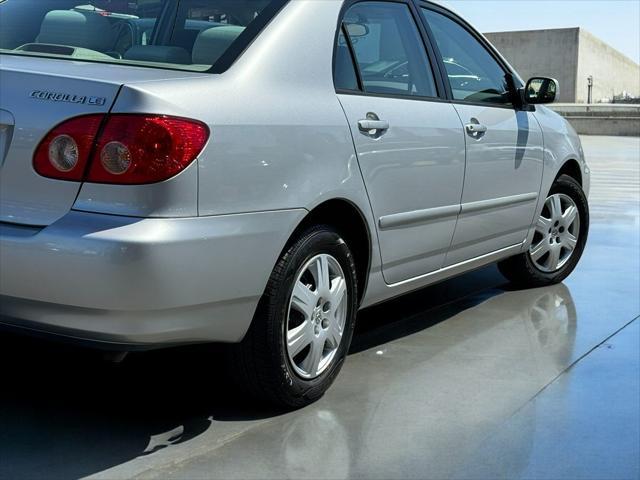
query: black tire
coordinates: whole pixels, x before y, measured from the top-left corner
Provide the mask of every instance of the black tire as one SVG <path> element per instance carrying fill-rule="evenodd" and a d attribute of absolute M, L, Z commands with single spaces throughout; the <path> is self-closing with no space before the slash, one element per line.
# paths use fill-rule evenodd
<path fill-rule="evenodd" d="M 231 367 L 239 386 L 255 398 L 284 408 L 301 408 L 319 399 L 331 385 L 341 369 L 352 339 L 358 303 L 356 267 L 351 251 L 336 230 L 328 226 L 314 226 L 301 233 L 286 249 L 275 266 L 248 333 L 240 344 L 233 346 L 231 352 Z M 287 353 L 285 335 L 288 313 L 289 301 L 299 269 L 315 256 L 322 253 L 330 254 L 338 261 L 345 275 L 348 297 L 346 319 L 341 342 L 330 366 L 318 377 L 308 380 L 298 375 L 292 366 Z"/>
<path fill-rule="evenodd" d="M 580 225 L 578 241 L 575 249 L 571 257 L 563 267 L 556 271 L 548 273 L 539 269 L 531 259 L 528 251 L 507 259 L 498 263 L 499 270 L 507 279 L 517 287 L 528 288 L 540 287 L 560 283 L 574 270 L 582 255 L 587 241 L 589 229 L 589 208 L 587 199 L 580 184 L 570 176 L 562 175 L 553 183 L 548 196 L 559 193 L 569 196 L 575 203 L 578 209 L 580 217 Z"/>

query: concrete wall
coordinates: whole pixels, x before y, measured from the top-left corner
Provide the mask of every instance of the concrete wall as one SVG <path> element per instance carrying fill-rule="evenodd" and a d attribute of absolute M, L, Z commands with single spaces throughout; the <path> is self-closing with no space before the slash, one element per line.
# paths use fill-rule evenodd
<path fill-rule="evenodd" d="M 603 100 L 611 101 L 615 95 L 620 95 L 625 91 L 632 96 L 640 97 L 640 66 L 624 55 L 583 29 L 580 29 L 577 80 L 576 102 L 581 103 L 587 102 L 588 86 L 588 75 L 593 76 L 593 92 L 592 101 L 596 103 Z"/>
<path fill-rule="evenodd" d="M 486 38 L 492 43 L 516 70 L 525 81 L 534 76 L 548 76 L 558 80 L 560 88 L 560 94 L 558 98 L 560 102 L 572 103 L 576 101 L 576 81 L 578 66 L 579 43 L 580 29 L 576 28 L 558 29 L 506 32 L 485 33 Z"/>
<path fill-rule="evenodd" d="M 588 92 L 588 76 L 593 76 L 594 80 L 592 100 L 595 103 L 602 101 L 611 101 L 615 95 L 620 95 L 624 92 L 635 97 L 640 97 L 640 66 L 632 60 L 583 29 L 577 28 L 487 33 L 485 35 L 512 65 L 524 80 L 537 75 L 548 76 L 558 79 L 560 86 L 560 95 L 557 101 L 569 103 L 586 103 Z"/>

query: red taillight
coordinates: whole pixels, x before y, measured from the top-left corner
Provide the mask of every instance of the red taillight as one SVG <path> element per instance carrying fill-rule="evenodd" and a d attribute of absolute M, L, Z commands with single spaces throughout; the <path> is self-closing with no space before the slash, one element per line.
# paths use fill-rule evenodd
<path fill-rule="evenodd" d="M 104 115 L 89 115 L 71 119 L 59 125 L 49 132 L 39 145 L 34 156 L 34 168 L 40 175 L 51 178 L 66 180 L 79 181 L 83 179 L 89 156 Z M 75 157 L 75 161 L 71 160 Z"/>
<path fill-rule="evenodd" d="M 37 172 L 48 177 L 70 180 L 81 180 L 98 183 L 130 184 L 144 184 L 158 182 L 171 178 L 187 167 L 200 153 L 209 137 L 209 128 L 204 124 L 194 120 L 158 115 L 116 114 L 105 116 L 100 115 L 73 119 L 58 126 L 41 142 L 34 159 L 34 165 Z M 72 140 L 78 145 L 79 161 L 71 171 L 63 171 L 73 158 L 74 150 Z M 106 123 L 99 133 L 98 128 L 106 116 Z M 95 127 L 86 121 L 96 118 Z"/>
<path fill-rule="evenodd" d="M 111 115 L 98 140 L 87 178 L 88 182 L 128 184 L 140 184 L 158 182 L 174 176 L 188 166 L 202 150 L 209 136 L 209 130 L 203 123 L 186 119 L 164 116 L 138 115 Z"/>

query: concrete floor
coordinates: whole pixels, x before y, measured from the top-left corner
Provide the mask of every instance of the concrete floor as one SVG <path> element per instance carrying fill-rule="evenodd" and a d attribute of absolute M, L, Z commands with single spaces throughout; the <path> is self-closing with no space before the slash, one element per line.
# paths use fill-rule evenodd
<path fill-rule="evenodd" d="M 270 411 L 241 399 L 216 372 L 218 355 L 200 347 L 132 356 L 122 365 L 104 364 L 94 353 L 12 336 L 0 339 L 0 478 L 189 478 L 433 478 L 636 479 L 640 477 L 640 165 L 640 138 L 586 137 L 582 140 L 593 172 L 592 225 L 588 246 L 579 267 L 562 286 L 514 292 L 492 266 L 361 313 L 351 355 L 335 385 L 317 404 L 293 413 Z"/>

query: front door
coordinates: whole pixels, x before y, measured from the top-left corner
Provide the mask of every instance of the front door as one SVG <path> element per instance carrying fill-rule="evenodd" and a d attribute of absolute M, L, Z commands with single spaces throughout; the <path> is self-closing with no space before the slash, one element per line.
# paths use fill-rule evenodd
<path fill-rule="evenodd" d="M 376 221 L 385 281 L 393 284 L 440 269 L 443 265 L 455 228 L 462 191 L 465 157 L 465 143 L 462 125 L 452 104 L 439 100 L 435 80 L 424 43 L 410 6 L 406 2 L 359 2 L 347 11 L 336 51 L 336 87 L 351 128 L 360 166 Z"/>
<path fill-rule="evenodd" d="M 466 156 L 466 168 L 460 215 L 450 250 L 445 265 L 451 265 L 521 243 L 525 240 L 533 220 L 542 179 L 543 165 L 543 141 L 541 129 L 532 113 L 514 108 L 505 75 L 506 71 L 474 34 L 452 16 L 425 7 L 422 11 L 439 51 L 447 76 L 454 105 L 465 127 Z"/>

